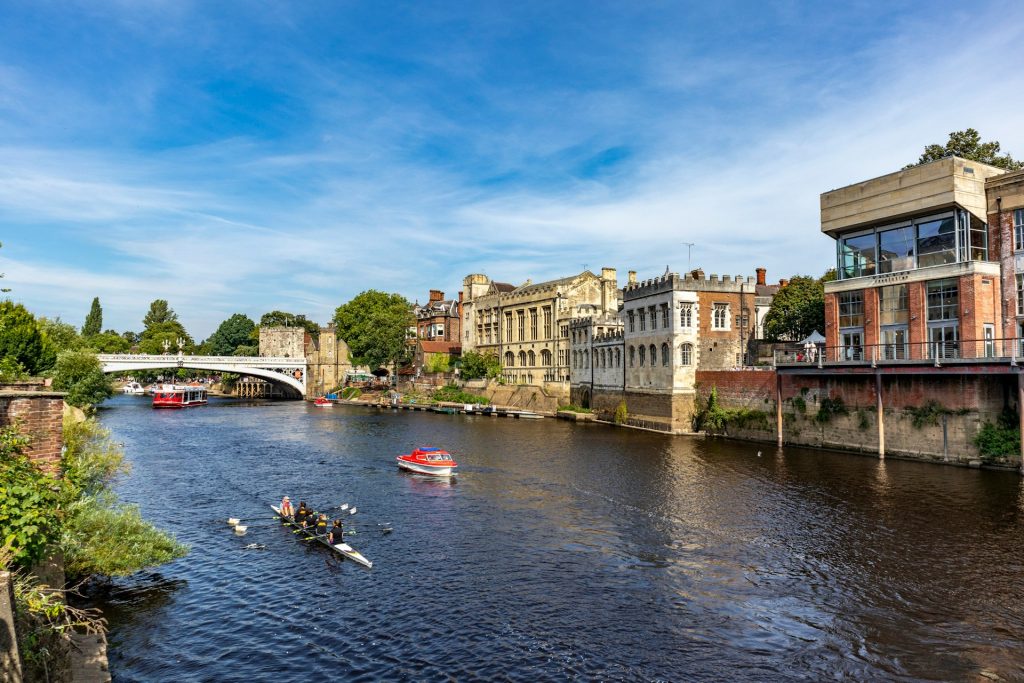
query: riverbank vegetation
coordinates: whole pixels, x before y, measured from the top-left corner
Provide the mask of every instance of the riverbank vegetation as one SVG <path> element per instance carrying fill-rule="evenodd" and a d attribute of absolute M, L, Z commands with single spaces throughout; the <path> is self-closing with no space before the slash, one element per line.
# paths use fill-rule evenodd
<path fill-rule="evenodd" d="M 449 402 L 465 404 L 479 404 L 488 405 L 492 402 L 488 398 L 461 390 L 457 385 L 451 384 L 440 388 L 434 391 L 432 395 L 432 399 L 437 402 Z"/>

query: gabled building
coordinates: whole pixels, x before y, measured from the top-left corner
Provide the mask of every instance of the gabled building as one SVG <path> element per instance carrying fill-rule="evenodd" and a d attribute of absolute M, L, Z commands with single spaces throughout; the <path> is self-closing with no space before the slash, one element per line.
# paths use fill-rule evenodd
<path fill-rule="evenodd" d="M 424 305 L 415 304 L 412 311 L 416 321 L 415 337 L 422 340 L 451 342 L 460 343 L 461 317 L 461 304 L 462 294 L 456 299 L 446 300 L 442 290 L 430 290 L 428 302 Z"/>
<path fill-rule="evenodd" d="M 568 394 L 570 347 L 569 337 L 570 321 L 575 318 L 613 314 L 617 311 L 619 294 L 615 268 L 603 268 L 600 277 L 587 270 L 577 275 L 539 283 L 527 282 L 519 286 L 496 282 L 481 274 L 471 274 L 463 280 L 462 352 L 493 353 L 502 362 L 504 379 L 509 383 L 540 385 L 546 383 L 561 383 Z"/>

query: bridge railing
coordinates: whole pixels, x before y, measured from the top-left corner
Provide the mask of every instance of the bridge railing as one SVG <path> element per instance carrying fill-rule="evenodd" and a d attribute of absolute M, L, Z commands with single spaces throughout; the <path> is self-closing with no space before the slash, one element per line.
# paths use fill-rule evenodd
<path fill-rule="evenodd" d="M 306 365 L 306 358 L 255 356 L 211 356 L 164 354 L 98 354 L 98 358 L 103 362 L 141 362 L 185 359 L 191 362 L 220 363 L 274 365 Z"/>
<path fill-rule="evenodd" d="M 819 367 L 842 365 L 867 365 L 871 366 L 922 363 L 931 363 L 937 366 L 948 362 L 1005 362 L 1015 365 L 1024 360 L 1024 339 L 1018 338 L 976 339 L 893 343 L 887 344 L 832 346 L 817 345 L 812 348 L 795 347 L 790 349 L 779 349 L 774 352 L 776 366 L 800 366 L 815 365 Z"/>

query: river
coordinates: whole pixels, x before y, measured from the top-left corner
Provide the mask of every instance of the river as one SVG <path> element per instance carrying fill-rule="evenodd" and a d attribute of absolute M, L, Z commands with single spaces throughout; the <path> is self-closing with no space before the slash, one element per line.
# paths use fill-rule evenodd
<path fill-rule="evenodd" d="M 109 621 L 110 664 L 115 681 L 470 680 L 560 681 L 569 678 L 612 680 L 975 680 L 979 674 L 1024 681 L 1024 488 L 1019 475 L 723 440 L 700 440 L 547 419 L 530 421 L 345 407 L 322 410 L 301 402 L 248 403 L 214 399 L 209 406 L 182 411 L 153 411 L 144 397 L 118 396 L 101 407 L 100 419 L 124 445 L 133 469 L 118 485 L 119 495 L 193 548 L 186 558 L 117 583 L 102 603 Z M 299 539 L 270 520 L 268 505 L 286 494 L 319 507 L 357 505 L 350 542 L 375 563 L 370 571 Z M 437 480 L 398 471 L 393 457 L 418 445 L 445 446 L 459 462 L 457 478 Z M 251 520 L 247 535 L 237 537 L 225 521 L 229 516 Z"/>

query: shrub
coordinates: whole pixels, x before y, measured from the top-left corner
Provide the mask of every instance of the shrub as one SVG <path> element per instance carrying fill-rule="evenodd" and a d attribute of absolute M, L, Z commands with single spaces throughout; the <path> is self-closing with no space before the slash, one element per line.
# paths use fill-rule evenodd
<path fill-rule="evenodd" d="M 490 404 L 491 401 L 485 397 L 466 392 L 462 390 L 456 385 L 447 385 L 436 390 L 433 394 L 432 398 L 436 401 L 450 402 L 466 404 Z"/>
<path fill-rule="evenodd" d="M 1005 409 L 995 424 L 987 420 L 973 440 L 978 447 L 980 455 L 987 459 L 1003 456 L 1020 454 L 1020 435 L 1018 425 L 1018 416 L 1012 411 Z"/>
<path fill-rule="evenodd" d="M 64 351 L 58 355 L 55 369 L 53 387 L 58 390 L 67 392 L 65 399 L 69 404 L 79 407 L 84 407 L 102 402 L 114 394 L 110 378 L 102 372 L 101 365 L 95 353 L 88 351 Z"/>
<path fill-rule="evenodd" d="M 61 482 L 41 471 L 23 452 L 29 441 L 17 432 L 16 428 L 8 427 L 0 430 L 0 529 L 3 535 L 0 542 L 11 551 L 11 561 L 23 566 L 30 566 L 42 558 L 48 546 L 56 540 L 60 528 L 61 514 Z"/>
<path fill-rule="evenodd" d="M 589 408 L 585 408 L 572 404 L 557 407 L 559 411 L 563 411 L 579 413 L 590 413 L 594 412 Z"/>
<path fill-rule="evenodd" d="M 912 425 L 917 429 L 921 429 L 927 425 L 937 425 L 939 421 L 939 416 L 951 414 L 951 412 L 935 400 L 930 400 L 920 407 L 909 406 L 905 409 L 912 417 Z"/>
<path fill-rule="evenodd" d="M 621 400 L 617 406 L 614 413 L 614 424 L 625 424 L 628 419 L 628 409 L 625 400 Z"/>
<path fill-rule="evenodd" d="M 842 397 L 837 397 L 834 399 L 826 397 L 821 401 L 818 412 L 815 417 L 816 421 L 823 424 L 830 422 L 833 416 L 849 414 Z"/>

